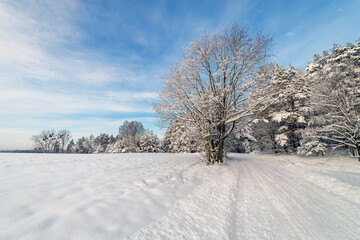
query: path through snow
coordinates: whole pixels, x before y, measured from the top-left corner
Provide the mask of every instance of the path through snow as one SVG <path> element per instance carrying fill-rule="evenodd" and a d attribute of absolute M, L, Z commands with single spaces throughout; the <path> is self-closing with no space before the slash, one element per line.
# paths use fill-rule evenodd
<path fill-rule="evenodd" d="M 170 212 L 157 222 L 147 227 L 131 237 L 137 239 L 165 239 L 169 237 L 173 239 L 360 239 L 360 172 L 345 172 L 337 170 L 331 170 L 339 175 L 352 175 L 352 181 L 345 182 L 319 171 L 317 167 L 301 164 L 288 160 L 277 161 L 278 157 L 261 156 L 251 155 L 239 155 L 233 154 L 227 166 L 217 166 L 209 170 L 207 179 L 203 185 L 199 186 L 185 199 L 180 200 Z"/>

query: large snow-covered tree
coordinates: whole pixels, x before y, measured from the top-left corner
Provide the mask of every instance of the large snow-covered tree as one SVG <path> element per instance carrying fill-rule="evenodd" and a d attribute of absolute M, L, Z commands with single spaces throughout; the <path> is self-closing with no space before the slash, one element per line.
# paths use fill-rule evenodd
<path fill-rule="evenodd" d="M 324 52 L 322 56 L 315 56 L 313 62 L 308 65 L 308 77 L 312 84 L 314 100 L 312 106 L 318 121 L 323 123 L 318 127 L 317 132 L 323 139 L 330 140 L 338 147 L 345 147 L 356 153 L 360 157 L 360 38 L 356 45 L 350 44 L 343 47 L 336 45 L 328 52 Z"/>
<path fill-rule="evenodd" d="M 181 122 L 185 127 L 195 129 L 202 138 L 205 146 L 206 161 L 209 165 L 218 162 L 223 162 L 225 141 L 235 127 L 236 121 L 251 114 L 253 109 L 257 106 L 258 102 L 247 104 L 248 94 L 253 86 L 252 77 L 259 67 L 269 56 L 269 49 L 272 39 L 262 33 L 252 36 L 245 30 L 234 25 L 230 28 L 224 28 L 221 32 L 211 35 L 203 34 L 200 39 L 190 44 L 183 59 L 169 71 L 168 75 L 163 78 L 164 86 L 159 95 L 160 100 L 154 103 L 154 107 L 161 123 L 167 125 L 172 119 Z"/>

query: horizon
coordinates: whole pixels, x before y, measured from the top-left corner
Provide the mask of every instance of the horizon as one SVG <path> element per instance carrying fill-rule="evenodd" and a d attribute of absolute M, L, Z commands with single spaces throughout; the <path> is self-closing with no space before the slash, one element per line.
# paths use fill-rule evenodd
<path fill-rule="evenodd" d="M 334 43 L 344 45 L 349 42 L 354 43 L 360 37 L 359 16 L 360 1 L 293 1 L 213 1 L 204 3 L 195 1 L 172 2 L 168 1 L 141 2 L 111 1 L 104 3 L 90 3 L 83 1 L 47 1 L 15 2 L 5 0 L 0 3 L 0 49 L 3 54 L 0 57 L 0 106 L 2 110 L 0 114 L 0 150 L 13 150 L 34 149 L 30 137 L 44 130 L 52 130 L 69 129 L 75 141 L 79 137 L 104 133 L 117 135 L 119 126 L 126 120 L 142 122 L 145 128 L 152 130 L 161 137 L 165 130 L 157 127 L 151 102 L 157 99 L 157 93 L 162 87 L 161 78 L 180 60 L 189 44 L 197 39 L 205 32 L 211 34 L 216 32 L 226 25 L 236 24 L 254 34 L 260 31 L 273 36 L 273 62 L 283 66 L 293 65 L 297 68 L 305 69 L 313 56 L 331 48 Z"/>

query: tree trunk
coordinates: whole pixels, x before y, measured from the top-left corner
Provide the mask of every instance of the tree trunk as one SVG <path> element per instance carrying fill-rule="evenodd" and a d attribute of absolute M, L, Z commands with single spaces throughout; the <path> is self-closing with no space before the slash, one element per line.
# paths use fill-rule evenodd
<path fill-rule="evenodd" d="M 349 147 L 350 151 L 352 156 L 356 156 L 355 148 L 351 147 Z"/>
<path fill-rule="evenodd" d="M 221 137 L 220 142 L 218 147 L 217 156 L 217 162 L 222 163 L 224 160 L 224 139 L 222 138 Z"/>
<path fill-rule="evenodd" d="M 359 144 L 355 147 L 357 148 L 358 160 L 359 162 L 360 160 L 360 144 Z"/>
<path fill-rule="evenodd" d="M 211 158 L 212 152 L 212 150 L 211 141 L 209 137 L 207 140 L 206 138 L 205 151 L 206 163 L 210 165 L 212 165 L 212 156 Z"/>
<path fill-rule="evenodd" d="M 206 156 L 207 164 L 212 165 L 213 165 L 216 163 L 222 163 L 224 160 L 224 139 L 215 139 L 217 140 L 212 140 L 209 142 L 207 142 Z"/>
<path fill-rule="evenodd" d="M 223 125 L 219 125 L 216 130 L 218 134 L 214 137 L 209 137 L 207 140 L 207 147 L 206 152 L 207 164 L 212 165 L 216 163 L 222 163 L 224 160 L 224 149 L 225 137 L 224 139 L 225 131 L 225 126 Z"/>

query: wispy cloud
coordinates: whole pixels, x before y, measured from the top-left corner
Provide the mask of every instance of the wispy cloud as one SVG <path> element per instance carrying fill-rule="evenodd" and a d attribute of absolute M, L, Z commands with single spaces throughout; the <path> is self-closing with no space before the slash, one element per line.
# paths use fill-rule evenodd
<path fill-rule="evenodd" d="M 286 35 L 286 36 L 290 37 L 295 36 L 295 33 L 291 32 L 287 32 Z"/>
<path fill-rule="evenodd" d="M 0 66 L 3 70 L 0 76 L 2 82 L 24 81 L 24 79 L 32 79 L 32 81 L 44 81 L 48 82 L 65 81 L 86 84 L 101 84 L 116 80 L 121 80 L 117 77 L 124 70 L 108 62 L 105 56 L 100 53 L 87 49 L 83 49 L 79 43 L 86 35 L 76 24 L 75 14 L 77 7 L 76 1 L 30 1 L 25 4 L 19 4 L 15 1 L 5 1 L 0 4 L 0 35 L 2 36 L 0 40 Z"/>
<path fill-rule="evenodd" d="M 2 110 L 0 115 L 12 114 L 33 115 L 42 116 L 55 113 L 60 114 L 71 114 L 90 113 L 95 114 L 114 113 L 137 113 L 141 112 L 146 113 L 152 113 L 152 107 L 147 107 L 149 104 L 144 105 L 142 101 L 149 101 L 155 98 L 156 94 L 152 92 L 121 92 L 123 93 L 109 92 L 106 96 L 101 95 L 87 94 L 76 95 L 63 93 L 49 93 L 32 90 L 9 90 L 1 91 L 0 89 L 0 107 Z"/>
<path fill-rule="evenodd" d="M 123 101 L 131 99 L 134 100 L 154 100 L 158 98 L 158 94 L 155 92 L 147 92 L 143 91 L 137 92 L 131 92 L 127 91 L 115 92 L 110 91 L 108 92 L 107 92 L 106 96 L 112 99 Z"/>

